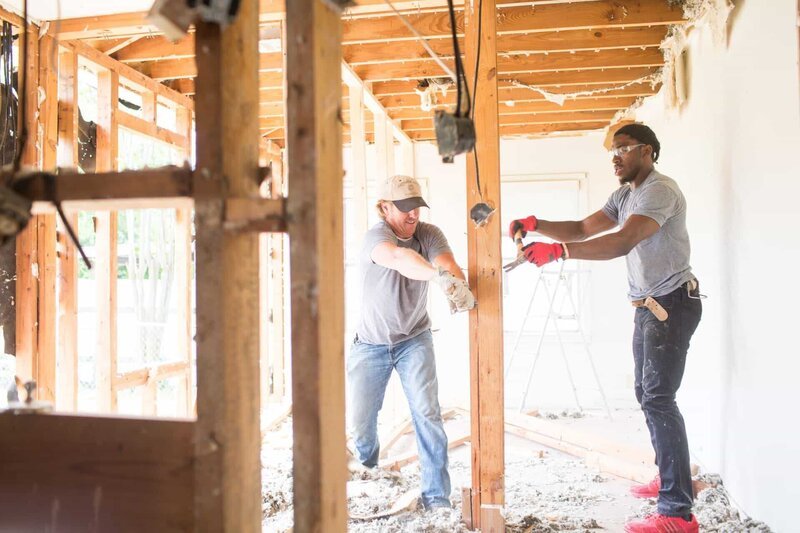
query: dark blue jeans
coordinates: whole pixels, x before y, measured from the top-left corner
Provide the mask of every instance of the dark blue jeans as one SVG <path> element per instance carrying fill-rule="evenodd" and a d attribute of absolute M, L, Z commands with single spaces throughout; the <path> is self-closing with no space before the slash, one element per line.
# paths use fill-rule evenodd
<path fill-rule="evenodd" d="M 688 516 L 691 512 L 693 497 L 688 444 L 684 421 L 676 403 L 676 393 L 682 381 L 690 340 L 698 325 L 702 314 L 702 305 L 700 299 L 690 298 L 685 285 L 670 293 L 656 299 L 669 315 L 667 321 L 661 322 L 645 307 L 636 308 L 633 347 L 635 367 L 635 389 L 636 397 L 644 413 L 655 453 L 661 481 L 661 487 L 658 499 L 658 513 L 669 516 Z"/>

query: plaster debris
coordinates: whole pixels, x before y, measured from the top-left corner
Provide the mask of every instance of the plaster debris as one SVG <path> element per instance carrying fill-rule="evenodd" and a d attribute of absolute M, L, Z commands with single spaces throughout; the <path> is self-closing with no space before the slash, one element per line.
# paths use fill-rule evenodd
<path fill-rule="evenodd" d="M 752 519 L 737 510 L 731 503 L 730 497 L 724 487 L 720 476 L 716 474 L 703 474 L 692 478 L 706 487 L 699 491 L 695 500 L 693 510 L 702 532 L 735 533 L 773 533 L 767 524 Z M 656 499 L 650 499 L 641 504 L 635 516 L 641 517 L 656 512 Z"/>
<path fill-rule="evenodd" d="M 621 531 L 626 520 L 655 512 L 656 499 L 643 501 L 634 499 L 628 492 L 631 482 L 590 469 L 580 459 L 509 435 L 506 444 L 506 533 L 550 533 L 560 531 L 587 533 L 603 531 Z M 425 511 L 418 499 L 420 472 L 416 462 L 398 471 L 360 468 L 352 469 L 347 487 L 349 521 L 348 531 L 356 533 L 467 533 L 461 515 L 461 487 L 471 486 L 469 447 L 465 446 L 451 450 L 449 468 L 453 490 L 451 496 L 452 507 Z M 272 533 L 290 532 L 293 524 L 291 462 L 292 446 L 290 420 L 266 435 L 262 453 L 263 530 Z M 719 476 L 702 475 L 695 478 L 707 487 L 698 494 L 694 510 L 702 531 L 725 533 L 772 533 L 766 525 L 743 516 L 734 508 Z M 579 412 L 561 411 L 555 418 L 573 418 Z"/>

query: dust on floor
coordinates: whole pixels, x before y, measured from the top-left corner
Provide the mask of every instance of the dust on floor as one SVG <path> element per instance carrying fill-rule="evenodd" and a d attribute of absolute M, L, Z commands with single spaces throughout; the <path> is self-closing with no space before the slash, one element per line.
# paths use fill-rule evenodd
<path fill-rule="evenodd" d="M 655 512 L 655 500 L 637 501 L 626 492 L 631 482 L 589 469 L 579 459 L 507 434 L 506 453 L 506 531 L 510 533 L 548 533 L 558 531 L 592 532 L 601 530 L 619 532 L 627 519 Z M 409 509 L 387 517 L 365 520 L 350 518 L 347 531 L 362 533 L 460 533 L 468 531 L 461 521 L 461 488 L 470 486 L 470 446 L 462 446 L 450 452 L 450 472 L 453 490 L 450 509 L 425 510 L 413 501 Z M 266 436 L 262 450 L 263 531 L 273 533 L 290 531 L 293 523 L 292 504 L 291 424 L 290 420 Z M 414 463 L 397 472 L 379 469 L 363 469 L 352 472 L 347 490 L 349 516 L 367 516 L 384 513 L 405 495 L 419 490 L 419 465 Z M 720 479 L 705 475 L 702 480 L 713 486 L 699 493 L 694 509 L 702 531 L 732 533 L 767 533 L 771 530 L 765 525 L 742 516 L 732 507 Z"/>

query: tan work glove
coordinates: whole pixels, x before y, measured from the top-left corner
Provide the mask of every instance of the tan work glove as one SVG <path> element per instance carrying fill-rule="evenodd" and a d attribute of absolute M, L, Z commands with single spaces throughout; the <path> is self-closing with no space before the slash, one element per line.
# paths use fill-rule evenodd
<path fill-rule="evenodd" d="M 448 297 L 451 304 L 451 313 L 469 311 L 475 307 L 476 301 L 474 296 L 469 287 L 467 282 L 461 279 L 455 278 L 455 283 L 453 292 Z"/>
<path fill-rule="evenodd" d="M 451 313 L 467 311 L 473 308 L 475 304 L 475 299 L 466 281 L 457 278 L 444 268 L 438 267 L 436 275 L 431 279 L 441 288 L 448 300 L 450 307 Z"/>

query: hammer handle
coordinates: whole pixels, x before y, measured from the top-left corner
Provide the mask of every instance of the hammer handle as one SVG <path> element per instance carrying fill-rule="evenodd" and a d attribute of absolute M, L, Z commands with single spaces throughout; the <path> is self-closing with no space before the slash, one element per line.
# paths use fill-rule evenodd
<path fill-rule="evenodd" d="M 518 250 L 518 253 L 522 254 L 522 251 L 524 244 L 522 240 L 522 230 L 517 230 L 514 235 L 514 241 L 517 246 Z"/>

